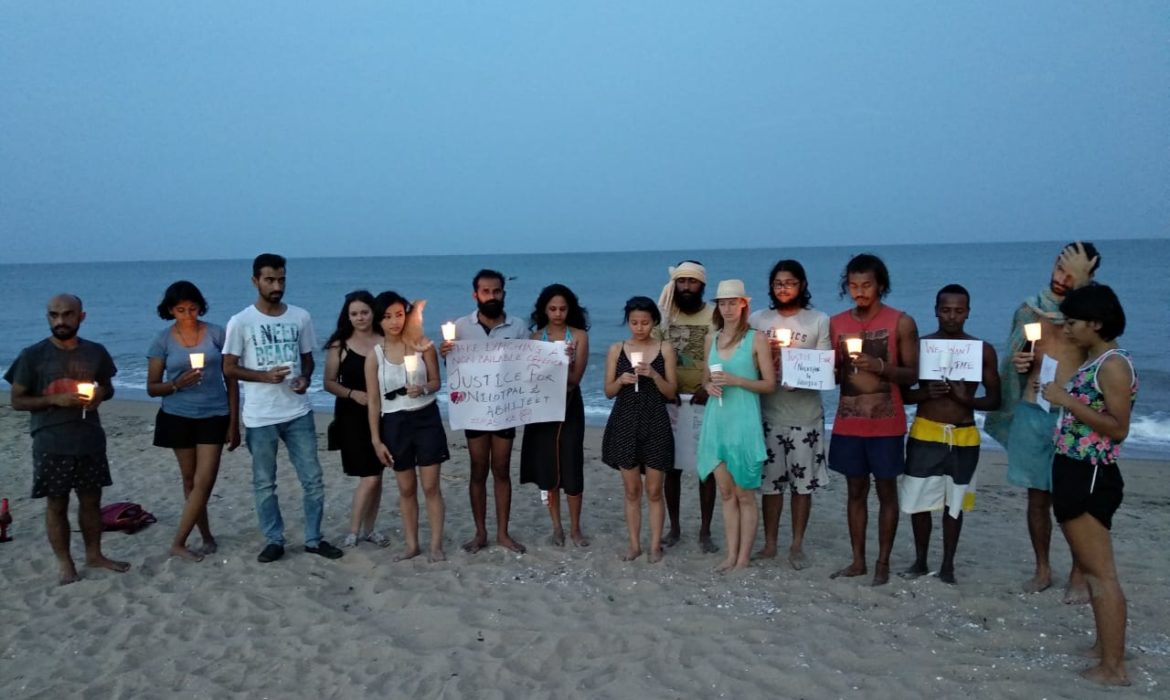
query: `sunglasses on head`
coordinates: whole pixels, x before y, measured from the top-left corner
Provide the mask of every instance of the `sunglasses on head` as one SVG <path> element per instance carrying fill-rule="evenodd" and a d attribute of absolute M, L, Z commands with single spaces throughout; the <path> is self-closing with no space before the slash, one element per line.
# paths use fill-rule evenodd
<path fill-rule="evenodd" d="M 407 390 L 405 386 L 400 387 L 400 388 L 384 393 L 383 398 L 386 400 L 395 400 L 398 396 L 402 396 L 407 394 Z"/>

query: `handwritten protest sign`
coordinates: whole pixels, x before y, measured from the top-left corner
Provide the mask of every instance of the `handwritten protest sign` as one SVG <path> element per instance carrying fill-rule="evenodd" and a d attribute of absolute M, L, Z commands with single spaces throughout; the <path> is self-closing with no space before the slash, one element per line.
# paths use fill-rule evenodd
<path fill-rule="evenodd" d="M 1057 360 L 1045 354 L 1046 355 L 1042 355 L 1041 366 L 1038 378 L 1041 386 L 1055 381 L 1058 364 Z M 1036 404 L 1041 407 L 1044 411 L 1051 411 L 1051 405 L 1049 401 L 1043 396 L 1042 392 L 1038 392 L 1036 396 Z"/>
<path fill-rule="evenodd" d="M 674 452 L 675 468 L 680 470 L 693 469 L 697 461 L 698 442 L 705 408 L 703 405 L 691 405 L 692 394 L 679 394 L 680 405 L 669 411 L 672 427 L 675 437 L 675 447 Z"/>
<path fill-rule="evenodd" d="M 498 430 L 530 423 L 564 421 L 568 360 L 563 345 L 533 340 L 480 340 L 455 342 L 446 359 L 449 400 L 449 418 L 452 429 Z"/>
<path fill-rule="evenodd" d="M 983 342 L 979 340 L 921 339 L 919 351 L 919 379 L 934 380 L 947 379 L 953 381 L 965 381 L 980 382 L 982 378 Z"/>
<path fill-rule="evenodd" d="M 834 364 L 834 352 L 830 350 L 791 348 L 784 347 L 781 351 L 781 384 L 793 388 L 823 391 L 835 389 Z"/>

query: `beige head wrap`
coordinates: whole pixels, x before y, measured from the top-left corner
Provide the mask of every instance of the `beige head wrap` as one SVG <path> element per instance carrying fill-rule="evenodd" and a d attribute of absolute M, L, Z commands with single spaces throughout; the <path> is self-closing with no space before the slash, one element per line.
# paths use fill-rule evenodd
<path fill-rule="evenodd" d="M 675 281 L 681 278 L 689 278 L 696 279 L 705 284 L 706 280 L 705 268 L 700 264 L 688 261 L 682 263 L 677 266 L 668 268 L 669 280 L 662 290 L 658 303 L 662 318 L 661 327 L 665 330 L 676 316 L 677 318 L 677 310 L 674 305 Z"/>

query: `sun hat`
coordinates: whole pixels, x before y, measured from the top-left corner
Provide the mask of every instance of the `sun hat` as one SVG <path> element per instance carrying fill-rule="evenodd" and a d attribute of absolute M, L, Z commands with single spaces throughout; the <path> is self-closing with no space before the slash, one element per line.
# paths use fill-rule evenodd
<path fill-rule="evenodd" d="M 721 299 L 740 298 L 750 301 L 750 296 L 747 295 L 743 281 L 738 279 L 730 279 L 719 282 L 716 292 L 713 298 L 717 300 Z"/>

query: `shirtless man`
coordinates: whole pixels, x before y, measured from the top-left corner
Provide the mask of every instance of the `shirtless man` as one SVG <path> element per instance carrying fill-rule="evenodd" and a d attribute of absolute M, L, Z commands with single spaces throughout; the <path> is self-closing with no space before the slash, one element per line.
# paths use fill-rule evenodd
<path fill-rule="evenodd" d="M 932 511 L 942 510 L 943 556 L 938 578 L 946 583 L 955 584 L 954 557 L 962 525 L 963 511 L 972 509 L 974 502 L 974 473 L 979 457 L 980 432 L 975 423 L 974 411 L 996 410 L 1000 405 L 1001 395 L 996 352 L 990 344 L 982 342 L 982 381 L 920 380 L 917 387 L 904 393 L 905 403 L 919 405 L 906 445 L 906 470 L 899 484 L 900 510 L 911 515 L 916 554 L 915 563 L 902 575 L 913 578 L 928 573 L 927 556 L 932 526 Z M 936 294 L 935 312 L 939 328 L 922 339 L 979 340 L 965 332 L 964 326 L 970 311 L 970 293 L 960 285 L 950 283 Z M 980 382 L 984 388 L 984 396 L 975 396 Z"/>
<path fill-rule="evenodd" d="M 1025 300 L 1014 314 L 1011 332 L 1000 372 L 1003 383 L 1003 402 L 1000 410 L 988 415 L 984 429 L 1006 449 L 1008 457 L 1007 479 L 1011 484 L 1028 488 L 1027 520 L 1029 533 L 1036 560 L 1034 575 L 1023 586 L 1024 592 L 1040 592 L 1051 586 L 1052 581 L 1049 554 L 1052 528 L 1051 513 L 1052 466 L 1054 452 L 1054 431 L 1057 415 L 1036 405 L 1036 384 L 1045 354 L 1057 361 L 1055 384 L 1062 387 L 1085 359 L 1084 353 L 1065 338 L 1062 329 L 1064 319 L 1058 308 L 1067 291 L 1089 284 L 1101 260 L 1093 243 L 1075 241 L 1064 246 L 1055 261 L 1049 284 L 1037 294 Z M 1074 561 L 1065 598 L 1066 603 L 1088 603 L 1088 591 Z M 1041 339 L 1032 346 L 1025 340 L 1024 325 L 1030 323 L 1041 323 Z"/>
<path fill-rule="evenodd" d="M 70 552 L 69 493 L 77 492 L 79 522 L 85 547 L 85 566 L 125 573 L 130 563 L 108 559 L 101 549 L 101 489 L 112 484 L 106 453 L 106 438 L 98 413 L 99 404 L 115 395 L 111 380 L 117 370 L 105 347 L 77 336 L 85 315 L 80 298 L 70 294 L 59 294 L 49 301 L 46 315 L 51 331 L 50 337 L 24 349 L 3 377 L 11 384 L 11 408 L 30 413 L 34 473 L 32 498 L 46 498 L 46 532 L 59 566 L 60 586 L 81 580 Z"/>

